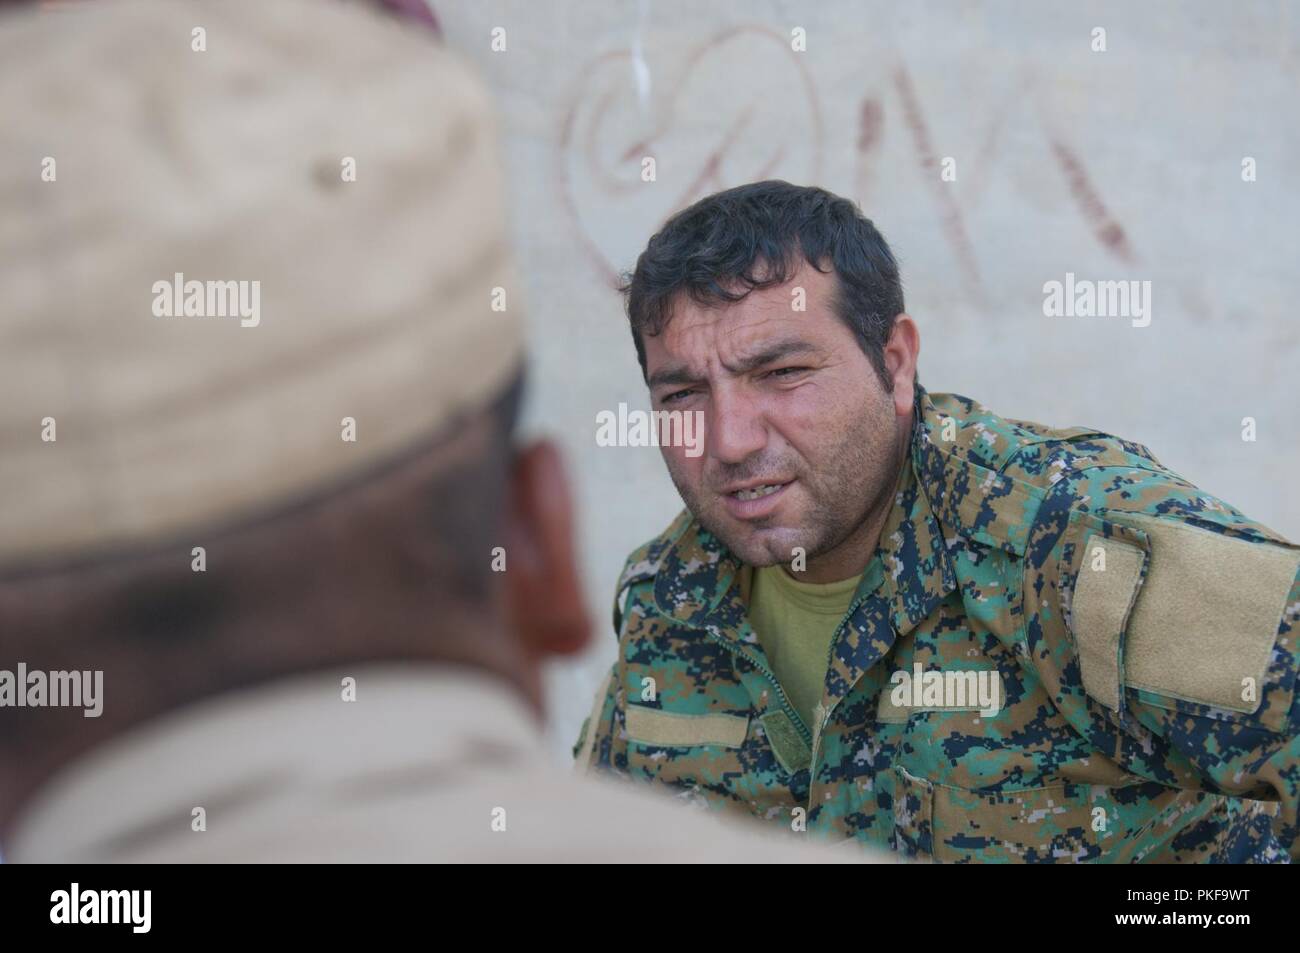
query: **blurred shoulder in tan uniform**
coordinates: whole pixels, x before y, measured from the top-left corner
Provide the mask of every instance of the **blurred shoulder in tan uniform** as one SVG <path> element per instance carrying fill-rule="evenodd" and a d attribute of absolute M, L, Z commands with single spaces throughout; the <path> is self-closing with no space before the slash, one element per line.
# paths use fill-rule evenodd
<path fill-rule="evenodd" d="M 357 703 L 340 704 L 337 675 L 279 681 L 264 690 L 222 697 L 172 718 L 162 719 L 79 761 L 60 782 L 45 790 L 14 844 L 13 860 L 133 862 L 365 861 L 420 862 L 850 862 L 859 854 L 777 841 L 765 830 L 740 830 L 648 793 L 561 773 L 542 755 L 543 743 L 531 714 L 512 690 L 488 676 L 432 665 L 362 669 Z M 206 806 L 207 832 L 191 831 L 191 805 Z"/>
<path fill-rule="evenodd" d="M 207 5 L 109 1 L 0 15 L 0 96 L 10 105 L 0 136 L 0 460 L 0 849 L 14 861 L 589 860 L 825 859 L 811 847 L 723 827 L 672 803 L 605 787 L 554 768 L 543 755 L 541 663 L 585 646 L 588 626 L 575 562 L 567 484 L 553 446 L 512 442 L 524 361 L 519 282 L 512 271 L 490 100 L 466 68 L 422 31 L 365 7 L 314 0 L 235 0 Z"/>

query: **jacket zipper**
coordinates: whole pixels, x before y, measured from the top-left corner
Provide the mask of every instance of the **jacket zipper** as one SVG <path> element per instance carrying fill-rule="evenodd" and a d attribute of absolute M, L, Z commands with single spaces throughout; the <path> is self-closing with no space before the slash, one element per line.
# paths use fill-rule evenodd
<path fill-rule="evenodd" d="M 784 711 L 796 727 L 804 741 L 812 747 L 813 733 L 796 711 L 774 673 L 759 660 L 731 642 L 716 634 L 712 629 L 704 628 L 706 635 L 733 655 L 743 657 L 764 675 L 775 689 Z M 865 597 L 854 600 L 833 634 L 828 647 L 824 669 L 829 670 L 835 645 L 849 620 L 860 605 L 866 600 Z M 824 714 L 823 721 L 829 716 L 836 706 L 832 706 L 830 710 Z M 815 760 L 816 752 L 812 751 L 811 756 Z"/>
<path fill-rule="evenodd" d="M 811 732 L 797 713 L 773 672 L 756 658 L 737 646 L 706 628 L 705 632 L 708 637 L 719 644 L 731 654 L 745 658 L 767 678 L 780 700 L 782 708 L 795 726 L 805 742 L 811 746 Z"/>
<path fill-rule="evenodd" d="M 791 720 L 803 739 L 810 746 L 811 758 L 815 762 L 816 751 L 812 749 L 813 733 L 796 711 L 774 673 L 758 659 L 730 641 L 718 635 L 709 627 L 699 626 L 709 638 L 717 643 L 734 656 L 742 657 L 748 661 L 763 674 L 775 689 L 783 710 Z M 855 598 L 833 634 L 827 649 L 825 669 L 829 670 L 835 645 L 846 624 L 860 605 L 867 600 L 865 596 L 860 598 Z M 827 719 L 838 703 L 823 715 L 823 722 Z"/>

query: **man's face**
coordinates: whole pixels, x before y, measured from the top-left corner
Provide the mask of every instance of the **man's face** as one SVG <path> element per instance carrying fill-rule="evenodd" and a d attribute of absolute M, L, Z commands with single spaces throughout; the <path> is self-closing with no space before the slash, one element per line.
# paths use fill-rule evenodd
<path fill-rule="evenodd" d="M 903 429 L 909 425 L 850 330 L 831 310 L 837 281 L 833 273 L 822 273 L 805 264 L 786 284 L 753 292 L 736 304 L 706 308 L 681 295 L 662 334 L 645 338 L 648 381 L 655 410 L 703 412 L 704 453 L 691 457 L 682 446 L 661 448 L 672 479 L 691 513 L 745 563 L 761 566 L 792 562 L 796 546 L 804 550 L 810 571 L 817 556 L 844 565 L 842 549 L 853 545 L 872 515 L 888 504 L 898 472 Z M 805 289 L 806 311 L 794 311 L 795 288 Z M 911 371 L 906 369 L 906 413 L 911 407 Z M 864 563 L 869 553 L 849 557 L 851 563 Z"/>

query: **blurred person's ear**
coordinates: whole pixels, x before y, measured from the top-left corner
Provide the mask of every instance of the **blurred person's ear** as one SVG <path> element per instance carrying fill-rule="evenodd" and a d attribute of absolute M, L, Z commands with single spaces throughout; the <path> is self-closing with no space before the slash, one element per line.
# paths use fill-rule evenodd
<path fill-rule="evenodd" d="M 506 517 L 507 538 L 505 576 L 509 620 L 520 641 L 534 656 L 571 654 L 582 650 L 589 642 L 590 626 L 575 556 L 574 521 L 569 483 L 557 447 L 549 441 L 539 441 L 517 451 L 510 469 L 509 508 Z"/>

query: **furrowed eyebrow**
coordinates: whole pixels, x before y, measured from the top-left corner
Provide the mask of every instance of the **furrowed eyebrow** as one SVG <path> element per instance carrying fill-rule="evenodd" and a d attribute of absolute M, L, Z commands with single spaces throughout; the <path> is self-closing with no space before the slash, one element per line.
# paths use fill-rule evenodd
<path fill-rule="evenodd" d="M 801 339 L 789 339 L 771 343 L 761 350 L 741 359 L 734 364 L 723 366 L 732 374 L 743 374 L 778 360 L 801 354 L 819 354 L 820 350 L 817 346 Z M 648 386 L 652 389 L 663 386 L 674 386 L 697 383 L 703 378 L 683 365 L 671 365 L 652 374 L 648 380 Z"/>
<path fill-rule="evenodd" d="M 731 365 L 724 365 L 728 371 L 734 374 L 743 374 L 778 360 L 796 355 L 821 353 L 815 345 L 800 339 L 788 339 L 775 342 Z"/>
<path fill-rule="evenodd" d="M 660 370 L 651 375 L 648 381 L 648 386 L 652 389 L 662 386 L 697 383 L 700 378 L 684 366 L 678 365 Z"/>

